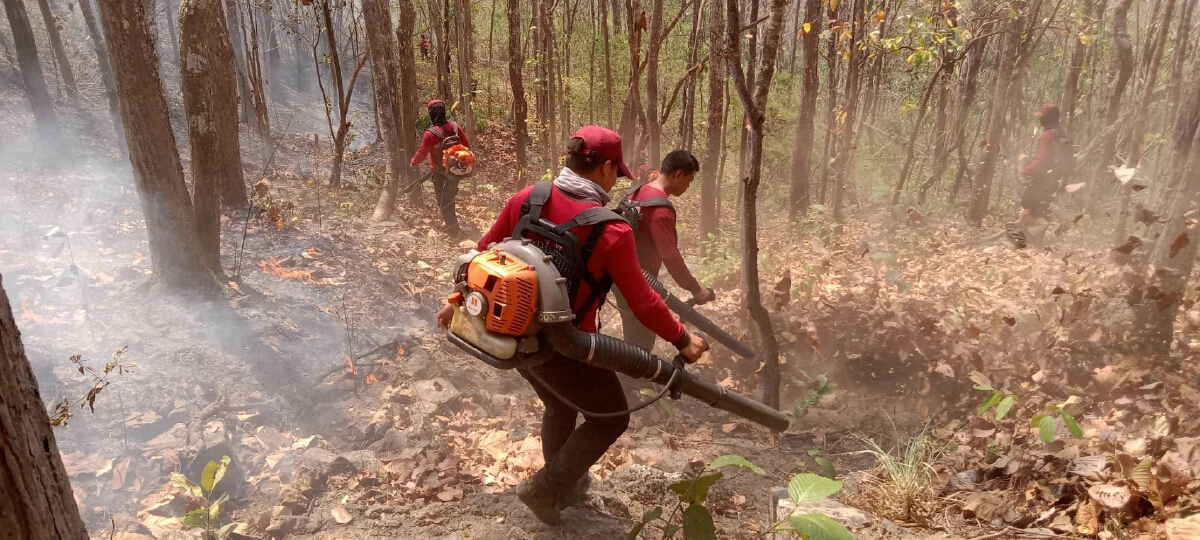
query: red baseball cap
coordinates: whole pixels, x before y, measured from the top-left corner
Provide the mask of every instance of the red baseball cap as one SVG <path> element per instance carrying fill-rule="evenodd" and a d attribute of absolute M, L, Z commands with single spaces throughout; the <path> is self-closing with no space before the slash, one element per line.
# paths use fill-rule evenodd
<path fill-rule="evenodd" d="M 1047 115 L 1052 115 L 1056 116 L 1060 113 L 1056 104 L 1050 103 L 1045 103 L 1041 109 L 1035 113 L 1035 117 L 1040 118 Z"/>
<path fill-rule="evenodd" d="M 610 129 L 596 125 L 588 125 L 580 128 L 572 137 L 584 140 L 584 150 L 567 152 L 579 155 L 593 156 L 616 162 L 618 166 L 619 176 L 634 178 L 630 171 L 623 161 L 622 152 L 622 141 L 620 135 Z"/>

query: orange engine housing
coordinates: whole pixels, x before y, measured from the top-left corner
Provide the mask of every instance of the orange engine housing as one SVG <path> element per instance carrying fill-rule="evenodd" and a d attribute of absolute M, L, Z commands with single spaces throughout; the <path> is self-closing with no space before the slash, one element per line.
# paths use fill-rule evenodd
<path fill-rule="evenodd" d="M 530 265 L 507 253 L 491 250 L 477 255 L 467 267 L 466 288 L 480 293 L 487 299 L 486 312 L 480 314 L 485 319 L 485 327 L 490 331 L 512 336 L 525 336 L 530 328 L 538 309 L 538 282 L 535 269 Z"/>

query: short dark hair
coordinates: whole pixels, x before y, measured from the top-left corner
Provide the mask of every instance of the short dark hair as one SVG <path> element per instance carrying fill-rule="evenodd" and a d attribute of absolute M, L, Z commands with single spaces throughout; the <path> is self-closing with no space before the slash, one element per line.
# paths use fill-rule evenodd
<path fill-rule="evenodd" d="M 571 139 L 567 146 L 567 153 L 564 160 L 564 165 L 576 173 L 582 175 L 591 173 L 604 164 L 607 160 L 598 156 L 588 155 L 582 154 L 586 149 L 586 142 L 581 138 L 576 137 Z"/>
<path fill-rule="evenodd" d="M 696 157 L 690 151 L 679 149 L 668 153 L 663 160 L 659 171 L 663 176 L 668 176 L 678 171 L 687 174 L 695 173 L 699 171 L 700 165 Z"/>

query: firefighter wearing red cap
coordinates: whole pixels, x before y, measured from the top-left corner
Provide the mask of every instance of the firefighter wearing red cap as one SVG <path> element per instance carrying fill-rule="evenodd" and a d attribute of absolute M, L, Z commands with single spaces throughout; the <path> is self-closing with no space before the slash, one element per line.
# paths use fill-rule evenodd
<path fill-rule="evenodd" d="M 457 123 L 448 120 L 446 106 L 442 100 L 434 99 L 428 103 L 428 111 L 431 124 L 422 137 L 421 144 L 410 161 L 410 166 L 415 167 L 428 156 L 435 198 L 444 221 L 447 233 L 454 237 L 462 236 L 462 230 L 456 214 L 456 198 L 459 188 L 459 177 L 449 173 L 444 169 L 443 150 L 454 144 L 470 147 L 465 131 Z M 421 186 L 417 185 L 409 189 L 419 190 Z"/>
<path fill-rule="evenodd" d="M 531 479 L 517 486 L 517 496 L 542 522 L 557 524 L 560 510 L 582 499 L 591 482 L 588 471 L 629 426 L 628 404 L 616 373 L 556 355 L 547 362 L 532 369 L 537 377 L 521 371 L 545 405 L 541 435 L 546 466 Z M 641 323 L 677 348 L 690 363 L 699 359 L 707 347 L 699 337 L 687 332 L 645 280 L 638 262 L 636 239 L 630 226 L 624 220 L 569 229 L 581 239 L 593 236 L 595 227 L 604 227 L 586 263 L 591 279 L 581 283 L 572 301 L 580 331 L 597 332 L 597 312 L 605 297 L 595 302 L 589 282 L 615 284 Z M 552 223 L 566 223 L 586 209 L 608 204 L 609 193 L 620 176 L 632 177 L 623 161 L 620 135 L 599 125 L 579 128 L 568 144 L 563 168 L 554 181 L 550 196 L 540 215 Z M 518 192 L 506 204 L 493 226 L 478 243 L 479 251 L 512 235 L 518 222 L 528 209 L 526 202 L 534 188 L 529 186 Z M 612 417 L 585 417 L 577 428 L 578 413 L 554 394 L 562 395 L 580 409 Z M 439 327 L 448 328 L 453 312 L 449 304 L 436 316 Z"/>
<path fill-rule="evenodd" d="M 1009 238 L 1017 248 L 1024 248 L 1030 240 L 1040 244 L 1048 225 L 1051 203 L 1062 186 L 1063 181 L 1073 168 L 1073 158 L 1068 137 L 1060 128 L 1060 110 L 1055 104 L 1048 103 L 1035 113 L 1043 130 L 1038 139 L 1038 144 L 1034 158 L 1021 169 L 1021 174 L 1028 180 L 1020 200 L 1021 210 L 1017 221 L 1006 225 Z"/>

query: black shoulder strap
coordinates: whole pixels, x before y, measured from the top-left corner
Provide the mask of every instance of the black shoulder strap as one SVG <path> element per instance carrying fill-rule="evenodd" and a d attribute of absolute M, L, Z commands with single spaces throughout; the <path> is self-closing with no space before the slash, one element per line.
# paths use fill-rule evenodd
<path fill-rule="evenodd" d="M 542 209 L 551 196 L 553 189 L 553 183 L 549 182 L 537 181 L 522 207 L 522 214 L 528 214 L 533 222 L 537 222 L 541 217 L 541 213 Z"/>
<path fill-rule="evenodd" d="M 623 217 L 609 209 L 602 207 L 591 207 L 581 212 L 571 219 L 555 227 L 555 232 L 560 234 L 574 228 L 584 226 L 588 226 L 617 221 L 624 221 Z M 596 230 L 604 231 L 602 226 L 594 229 L 589 237 L 594 236 Z"/>
<path fill-rule="evenodd" d="M 650 207 L 668 207 L 674 210 L 674 207 L 667 197 L 652 197 L 637 201 L 638 206 L 645 208 Z"/>

